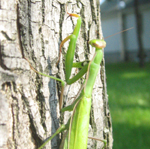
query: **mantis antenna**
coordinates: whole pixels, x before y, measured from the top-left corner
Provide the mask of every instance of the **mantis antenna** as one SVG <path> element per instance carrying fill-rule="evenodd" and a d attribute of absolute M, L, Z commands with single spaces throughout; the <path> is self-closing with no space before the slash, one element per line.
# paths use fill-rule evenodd
<path fill-rule="evenodd" d="M 126 29 L 122 31 L 116 33 L 108 36 L 103 39 L 107 39 L 108 38 L 116 35 L 127 31 L 133 29 L 133 27 Z"/>

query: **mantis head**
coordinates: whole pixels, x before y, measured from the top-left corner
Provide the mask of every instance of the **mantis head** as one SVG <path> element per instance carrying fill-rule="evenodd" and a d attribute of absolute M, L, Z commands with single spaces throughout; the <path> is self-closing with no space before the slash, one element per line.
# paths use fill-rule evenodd
<path fill-rule="evenodd" d="M 101 39 L 102 40 L 98 39 L 92 39 L 94 40 L 90 40 L 89 43 L 91 46 L 97 48 L 101 49 L 106 47 L 106 42 L 105 41 Z"/>

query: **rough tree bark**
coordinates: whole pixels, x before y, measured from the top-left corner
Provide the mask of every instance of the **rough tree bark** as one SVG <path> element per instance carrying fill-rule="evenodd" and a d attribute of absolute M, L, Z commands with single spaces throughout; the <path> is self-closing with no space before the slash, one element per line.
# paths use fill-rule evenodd
<path fill-rule="evenodd" d="M 0 83 L 0 148 L 6 149 L 11 148 L 11 149 L 16 148 L 33 149 L 39 147 L 45 139 L 55 132 L 61 123 L 65 123 L 70 115 L 70 113 L 60 114 L 59 111 L 58 102 L 60 94 L 60 83 L 54 80 L 39 75 L 29 68 L 29 63 L 24 58 L 26 57 L 31 63 L 34 68 L 41 72 L 55 76 L 64 80 L 65 71 L 64 68 L 64 59 L 68 44 L 65 44 L 59 67 L 56 67 L 56 63 L 58 59 L 59 47 L 60 42 L 67 36 L 71 34 L 76 24 L 76 18 L 68 18 L 65 10 L 66 6 L 69 12 L 77 13 L 81 15 L 82 19 L 82 25 L 79 37 L 77 41 L 77 45 L 75 57 L 75 61 L 81 61 L 87 59 L 91 59 L 95 49 L 90 48 L 87 42 L 91 39 L 102 37 L 100 18 L 99 2 L 95 0 L 74 0 L 70 1 L 64 0 L 20 0 L 18 6 L 15 0 L 4 1 L 6 0 L 1 0 L 0 5 Z M 102 61 L 100 73 L 97 78 L 93 91 L 93 99 L 89 130 L 89 136 L 93 136 L 102 139 L 108 139 L 107 148 L 112 149 L 112 130 L 110 114 L 108 106 L 104 61 Z M 82 78 L 70 87 L 66 85 L 64 96 L 64 106 L 70 104 L 80 88 L 83 82 Z M 48 149 L 58 149 L 60 142 L 60 134 L 45 146 Z M 102 148 L 103 143 L 91 140 L 88 140 L 88 148 L 93 149 L 98 148 L 98 149 Z M 72 72 L 75 74 L 76 70 Z"/>

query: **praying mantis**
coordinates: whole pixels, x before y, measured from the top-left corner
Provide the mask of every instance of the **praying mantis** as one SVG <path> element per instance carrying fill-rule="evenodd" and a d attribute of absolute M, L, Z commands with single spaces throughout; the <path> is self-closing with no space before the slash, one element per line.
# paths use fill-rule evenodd
<path fill-rule="evenodd" d="M 86 61 L 73 63 L 73 60 L 75 52 L 76 47 L 76 43 L 79 33 L 81 25 L 81 18 L 79 15 L 71 13 L 71 14 L 67 12 L 68 13 L 70 17 L 74 17 L 78 18 L 77 23 L 72 34 L 64 39 L 60 45 L 60 50 L 66 41 L 70 40 L 69 45 L 66 56 L 65 63 L 65 72 L 66 70 L 65 80 L 68 85 L 72 84 L 80 78 L 86 73 L 86 78 L 81 88 L 80 95 L 74 101 L 71 105 L 64 108 L 62 108 L 63 98 L 63 92 L 65 84 L 65 82 L 62 80 L 58 78 L 51 76 L 47 75 L 37 71 L 30 65 L 31 69 L 32 69 L 37 73 L 44 76 L 49 77 L 56 80 L 61 82 L 62 89 L 61 92 L 59 107 L 61 112 L 69 111 L 73 111 L 72 115 L 66 124 L 61 125 L 53 135 L 44 142 L 38 149 L 42 149 L 46 144 L 49 141 L 53 138 L 59 133 L 65 130 L 67 130 L 62 140 L 60 147 L 60 149 L 87 149 L 88 131 L 89 124 L 91 105 L 91 97 L 94 83 L 97 75 L 100 68 L 100 64 L 102 60 L 103 56 L 103 52 L 102 49 L 106 46 L 106 42 L 103 40 L 98 39 L 94 39 L 88 42 L 91 46 L 95 48 L 95 53 L 91 61 Z M 71 73 L 71 71 L 73 67 L 81 69 L 77 75 L 70 79 Z M 106 144 L 106 140 L 104 140 L 104 147 Z M 28 59 L 24 58 L 28 61 L 29 63 Z"/>
<path fill-rule="evenodd" d="M 73 103 L 65 108 L 61 108 L 62 106 L 63 96 L 63 92 L 65 83 L 64 81 L 54 77 L 46 75 L 40 72 L 35 71 L 40 74 L 51 78 L 61 82 L 62 87 L 62 91 L 60 99 L 59 107 L 61 112 L 69 111 L 73 111 L 73 113 L 66 125 L 61 125 L 57 130 L 43 145 L 38 148 L 41 149 L 46 145 L 46 143 L 49 141 L 59 133 L 65 130 L 67 130 L 65 136 L 62 140 L 62 142 L 60 146 L 60 149 L 86 149 L 87 147 L 88 131 L 90 115 L 91 105 L 91 97 L 94 83 L 97 75 L 100 68 L 100 64 L 102 60 L 103 56 L 103 52 L 102 49 L 106 46 L 106 42 L 104 40 L 94 39 L 90 41 L 89 42 L 90 45 L 95 48 L 95 53 L 91 61 L 87 62 L 79 62 L 73 63 L 74 54 L 75 54 L 76 43 L 79 33 L 81 25 L 81 18 L 79 15 L 71 13 L 71 14 L 67 12 L 68 13 L 70 17 L 74 17 L 78 18 L 77 23 L 74 30 L 72 34 L 64 39 L 60 45 L 60 52 L 62 47 L 66 41 L 70 40 L 68 50 L 66 55 L 65 64 L 65 69 L 66 73 L 65 78 L 67 84 L 69 85 L 73 83 L 83 76 L 86 72 L 87 73 L 86 78 L 83 85 L 82 84 L 81 92 L 77 99 L 75 99 Z M 73 67 L 81 69 L 78 74 L 77 74 L 72 78 L 70 80 L 71 72 L 71 71 Z M 104 142 L 106 146 L 106 140 L 102 141 Z"/>

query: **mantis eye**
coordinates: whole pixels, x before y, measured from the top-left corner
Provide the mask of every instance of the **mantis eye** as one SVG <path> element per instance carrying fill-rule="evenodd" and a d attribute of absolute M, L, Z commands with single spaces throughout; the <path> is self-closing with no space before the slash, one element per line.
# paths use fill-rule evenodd
<path fill-rule="evenodd" d="M 106 46 L 106 42 L 104 40 L 94 39 L 90 41 L 89 40 L 89 44 L 93 47 L 98 48 L 102 49 L 100 48 L 105 48 Z"/>

